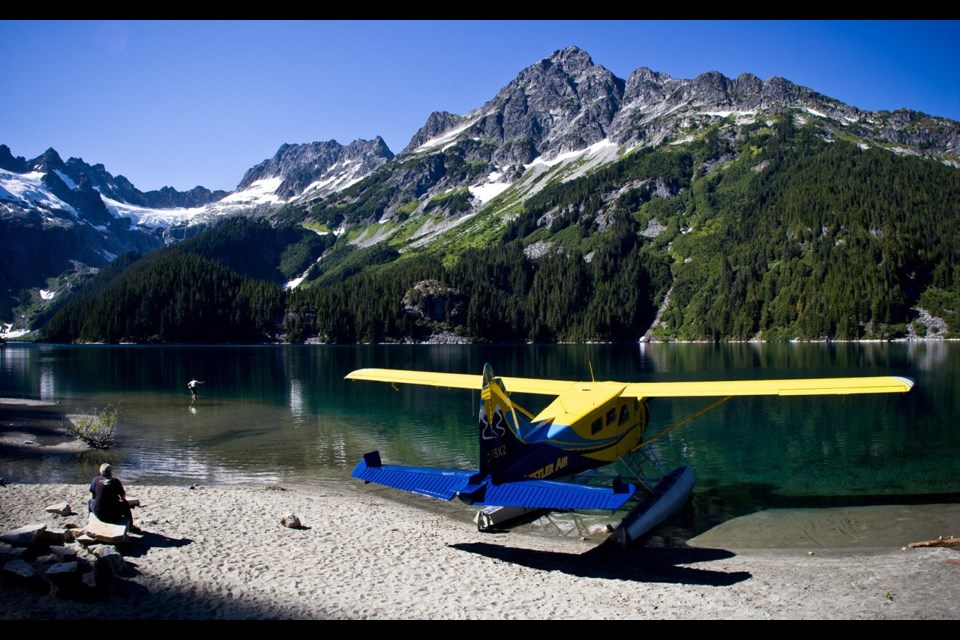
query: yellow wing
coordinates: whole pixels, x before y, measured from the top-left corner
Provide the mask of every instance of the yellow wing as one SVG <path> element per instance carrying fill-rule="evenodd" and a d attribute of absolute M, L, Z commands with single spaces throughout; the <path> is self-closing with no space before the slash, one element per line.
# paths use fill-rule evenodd
<path fill-rule="evenodd" d="M 482 376 L 478 375 L 387 369 L 368 368 L 354 371 L 345 376 L 346 379 L 385 382 L 399 384 L 412 384 L 451 388 L 460 388 L 478 390 L 482 387 Z"/>
<path fill-rule="evenodd" d="M 684 382 L 628 383 L 621 395 L 633 397 L 689 397 L 771 395 L 787 396 L 792 395 L 834 395 L 880 393 L 901 393 L 909 391 L 914 383 L 912 379 L 896 376 L 876 376 L 871 377 L 819 378 Z"/>
<path fill-rule="evenodd" d="M 483 380 L 481 375 L 459 374 L 435 372 L 388 369 L 368 368 L 354 371 L 345 376 L 346 379 L 385 382 L 397 384 L 412 384 L 450 388 L 458 388 L 478 390 L 482 387 Z M 556 396 L 576 385 L 589 384 L 572 381 L 509 377 L 500 377 L 506 388 L 510 392 L 539 394 Z"/>
<path fill-rule="evenodd" d="M 834 395 L 880 393 L 901 393 L 909 391 L 914 383 L 912 379 L 896 376 L 750 380 L 681 382 L 641 382 L 635 383 L 589 382 L 511 377 L 500 377 L 509 392 L 540 394 L 556 396 L 572 390 L 585 391 L 592 387 L 623 386 L 622 397 L 708 397 L 764 395 Z M 482 376 L 478 375 L 387 369 L 358 369 L 346 375 L 346 379 L 479 390 L 482 385 Z"/>

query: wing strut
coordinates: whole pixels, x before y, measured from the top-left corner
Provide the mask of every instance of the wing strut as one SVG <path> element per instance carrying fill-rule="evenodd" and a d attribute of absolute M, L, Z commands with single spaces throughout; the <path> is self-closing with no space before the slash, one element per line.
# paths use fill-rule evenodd
<path fill-rule="evenodd" d="M 635 450 L 640 449 L 646 446 L 675 429 L 689 422 L 729 400 L 734 396 L 727 396 L 713 403 L 689 416 L 669 427 L 661 431 L 654 436 L 640 443 Z"/>

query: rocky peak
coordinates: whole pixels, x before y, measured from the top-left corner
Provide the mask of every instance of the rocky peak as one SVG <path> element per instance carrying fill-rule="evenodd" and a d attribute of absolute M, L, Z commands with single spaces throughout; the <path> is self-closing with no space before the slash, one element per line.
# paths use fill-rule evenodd
<path fill-rule="evenodd" d="M 62 171 L 65 167 L 62 159 L 56 150 L 51 147 L 46 150 L 43 154 L 32 160 L 30 164 L 36 171 L 47 172 L 58 170 Z"/>
<path fill-rule="evenodd" d="M 189 208 L 202 206 L 224 198 L 228 193 L 222 190 L 212 191 L 201 186 L 197 186 L 185 192 L 181 192 L 169 186 L 165 186 L 160 189 L 143 193 L 143 198 L 147 206 L 154 208 L 178 208 L 185 207 Z"/>
<path fill-rule="evenodd" d="M 631 73 L 626 82 L 622 101 L 625 106 L 637 107 L 637 105 L 656 104 L 664 101 L 668 93 L 683 81 L 675 80 L 666 74 L 653 71 L 646 67 L 642 67 Z"/>
<path fill-rule="evenodd" d="M 25 158 L 20 156 L 14 157 L 8 146 L 4 144 L 0 144 L 0 168 L 17 173 L 24 173 L 28 171 L 30 167 Z"/>
<path fill-rule="evenodd" d="M 281 184 L 275 192 L 277 196 L 287 199 L 302 195 L 313 185 L 323 183 L 327 187 L 316 187 L 322 191 L 331 186 L 340 188 L 365 176 L 391 159 L 393 155 L 381 137 L 377 136 L 374 140 L 356 140 L 346 147 L 334 140 L 301 144 L 282 144 L 273 158 L 264 161 L 248 170 L 238 186 L 238 191 L 248 188 L 256 181 L 271 178 L 282 178 Z"/>
<path fill-rule="evenodd" d="M 548 57 L 533 65 L 527 68 L 527 71 L 536 72 L 533 70 L 546 70 L 554 66 L 558 66 L 563 74 L 571 76 L 576 76 L 584 73 L 588 73 L 596 66 L 593 62 L 591 57 L 584 51 L 575 46 L 570 46 L 556 51 Z"/>
<path fill-rule="evenodd" d="M 425 143 L 459 127 L 461 127 L 468 118 L 460 116 L 444 111 L 433 112 L 429 115 L 425 124 L 418 130 L 409 143 L 401 153 L 408 153 L 413 151 Z"/>
<path fill-rule="evenodd" d="M 93 189 L 114 200 L 142 206 L 146 205 L 142 194 L 128 179 L 121 175 L 115 177 L 108 172 L 103 164 L 99 163 L 92 165 L 87 164 L 82 158 L 70 158 L 65 164 L 63 170 L 77 185 Z"/>
<path fill-rule="evenodd" d="M 567 47 L 526 68 L 491 100 L 473 113 L 463 117 L 440 112 L 433 114 L 413 139 L 407 150 L 416 149 L 426 141 L 452 131 L 472 120 L 472 124 L 460 134 L 461 139 L 479 139 L 491 145 L 487 160 L 501 167 L 527 163 L 542 155 L 548 156 L 589 146 L 607 136 L 607 128 L 619 109 L 625 83 L 603 67 L 594 63 L 587 53 L 576 47 Z"/>

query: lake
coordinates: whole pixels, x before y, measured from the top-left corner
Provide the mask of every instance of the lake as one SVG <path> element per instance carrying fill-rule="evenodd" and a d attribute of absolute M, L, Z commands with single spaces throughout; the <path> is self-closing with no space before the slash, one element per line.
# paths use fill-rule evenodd
<path fill-rule="evenodd" d="M 360 367 L 405 368 L 479 374 L 486 361 L 501 375 L 571 379 L 603 379 L 630 381 L 665 381 L 834 376 L 893 375 L 912 377 L 917 385 L 907 394 L 781 398 L 735 398 L 661 438 L 653 446 L 666 466 L 691 465 L 699 477 L 692 501 L 681 518 L 687 530 L 696 533 L 725 520 L 764 509 L 960 502 L 960 343 L 927 341 L 887 343 L 496 345 L 83 346 L 8 344 L 0 348 L 0 396 L 57 401 L 57 414 L 88 413 L 111 404 L 121 407 L 116 446 L 111 451 L 38 455 L 28 447 L 0 447 L 0 474 L 9 482 L 88 482 L 101 461 L 110 461 L 127 484 L 358 482 L 348 476 L 363 453 L 378 448 L 385 463 L 476 468 L 478 392 L 404 387 L 396 391 L 386 384 L 344 381 L 345 374 Z M 710 399 L 651 399 L 649 434 L 665 429 L 714 401 Z M 193 378 L 204 381 L 193 403 L 186 383 Z M 3 431 L 16 431 L 15 420 L 0 410 Z"/>

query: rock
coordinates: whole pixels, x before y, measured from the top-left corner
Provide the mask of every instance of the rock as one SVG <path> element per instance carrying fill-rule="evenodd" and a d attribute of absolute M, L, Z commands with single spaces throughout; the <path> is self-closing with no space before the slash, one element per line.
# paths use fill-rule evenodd
<path fill-rule="evenodd" d="M 22 547 L 16 547 L 5 544 L 0 544 L 0 563 L 20 558 L 26 553 L 26 549 Z"/>
<path fill-rule="evenodd" d="M 302 524 L 297 516 L 293 514 L 288 514 L 281 519 L 281 524 L 286 527 L 291 528 L 297 529 L 302 528 Z"/>
<path fill-rule="evenodd" d="M 21 559 L 16 559 L 8 562 L 4 565 L 2 570 L 5 575 L 12 576 L 20 580 L 28 580 L 36 577 L 36 573 L 32 566 L 27 562 Z"/>
<path fill-rule="evenodd" d="M 111 570 L 114 574 L 118 574 L 122 572 L 124 567 L 124 561 L 122 556 L 114 546 L 110 545 L 105 545 L 96 548 L 93 552 L 97 558 L 97 562 L 103 561 L 110 563 Z"/>
<path fill-rule="evenodd" d="M 355 181 L 369 174 L 394 157 L 382 138 L 378 137 L 373 140 L 356 140 L 345 147 L 334 140 L 301 144 L 283 144 L 272 158 L 260 163 L 247 171 L 238 186 L 238 192 L 248 188 L 255 182 L 267 178 L 283 177 L 283 182 L 276 188 L 276 194 L 283 199 L 301 195 L 307 187 L 313 185 L 311 192 L 314 197 L 327 194 L 332 186 L 317 187 L 317 183 L 325 185 L 336 185 L 348 180 Z"/>
<path fill-rule="evenodd" d="M 86 535 L 85 530 L 79 527 L 74 528 L 67 528 L 67 534 L 70 540 L 76 541 L 82 536 Z M 66 542 L 70 541 L 65 539 L 65 543 Z"/>
<path fill-rule="evenodd" d="M 0 541 L 15 546 L 30 546 L 36 542 L 42 535 L 46 529 L 46 525 L 40 524 L 30 524 L 11 531 L 0 534 Z"/>
<path fill-rule="evenodd" d="M 127 535 L 127 525 L 106 523 L 101 521 L 96 515 L 91 513 L 85 528 L 85 533 L 98 541 L 108 544 L 119 544 L 125 542 Z"/>
<path fill-rule="evenodd" d="M 140 499 L 132 498 L 127 498 L 126 501 L 127 503 L 131 508 L 138 507 L 142 504 L 141 503 Z"/>
<path fill-rule="evenodd" d="M 82 585 L 82 575 L 79 563 L 75 561 L 70 562 L 63 562 L 55 564 L 47 569 L 46 576 L 56 591 L 65 594 L 76 592 Z"/>
<path fill-rule="evenodd" d="M 95 561 L 93 567 L 93 585 L 97 590 L 102 592 L 109 591 L 114 583 L 115 577 L 111 562 L 108 558 L 98 558 Z"/>
<path fill-rule="evenodd" d="M 77 556 L 77 550 L 71 547 L 53 545 L 50 548 L 50 552 L 61 562 L 66 562 L 75 561 Z"/>
<path fill-rule="evenodd" d="M 80 535 L 75 537 L 75 541 L 79 544 L 86 546 L 92 545 L 98 542 L 95 538 L 82 531 Z"/>
<path fill-rule="evenodd" d="M 16 559 L 6 563 L 0 573 L 30 588 L 45 592 L 50 587 L 46 582 L 29 563 L 21 559 Z"/>
<path fill-rule="evenodd" d="M 73 539 L 69 529 L 65 528 L 60 529 L 48 529 L 43 532 L 41 536 L 43 542 L 50 544 L 60 544 Z"/>
<path fill-rule="evenodd" d="M 60 502 L 46 507 L 46 512 L 51 513 L 57 514 L 62 516 L 75 515 L 70 505 L 66 502 Z"/>

